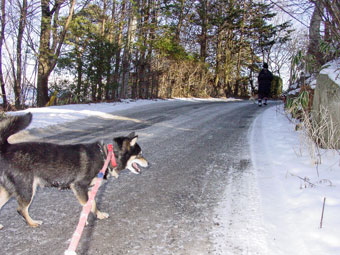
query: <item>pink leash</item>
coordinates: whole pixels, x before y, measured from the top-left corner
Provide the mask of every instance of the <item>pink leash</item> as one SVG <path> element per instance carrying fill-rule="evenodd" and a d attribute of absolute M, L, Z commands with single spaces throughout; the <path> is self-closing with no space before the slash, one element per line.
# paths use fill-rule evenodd
<path fill-rule="evenodd" d="M 76 251 L 84 228 L 89 214 L 91 210 L 93 202 L 99 187 L 104 176 L 105 172 L 108 167 L 110 160 L 113 167 L 117 166 L 115 159 L 115 157 L 113 151 L 113 146 L 112 144 L 108 144 L 108 153 L 107 158 L 102 169 L 100 171 L 97 176 L 98 177 L 94 186 L 92 189 L 87 202 L 83 207 L 78 224 L 78 225 L 72 237 L 68 250 L 65 251 L 64 255 L 76 255 Z"/>

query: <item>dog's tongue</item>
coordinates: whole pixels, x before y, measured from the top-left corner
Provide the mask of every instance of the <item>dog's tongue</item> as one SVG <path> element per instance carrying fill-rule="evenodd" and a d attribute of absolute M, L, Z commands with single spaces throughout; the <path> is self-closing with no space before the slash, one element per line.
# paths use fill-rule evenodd
<path fill-rule="evenodd" d="M 140 169 L 136 163 L 134 163 L 132 164 L 135 169 L 139 174 L 140 170 Z"/>

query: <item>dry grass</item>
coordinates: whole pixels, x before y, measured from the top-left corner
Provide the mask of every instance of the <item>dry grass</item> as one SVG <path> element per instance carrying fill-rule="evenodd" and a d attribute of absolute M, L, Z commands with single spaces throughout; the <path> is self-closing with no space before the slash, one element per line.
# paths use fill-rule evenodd
<path fill-rule="evenodd" d="M 301 149 L 303 148 L 307 150 L 312 162 L 315 166 L 317 175 L 319 178 L 319 166 L 322 162 L 322 149 L 332 150 L 335 153 L 340 153 L 339 147 L 340 145 L 340 124 L 335 122 L 332 117 L 329 111 L 326 107 L 322 106 L 319 112 L 308 111 L 302 104 L 299 104 L 299 100 L 295 100 L 294 104 L 289 108 L 287 110 L 288 115 L 297 118 L 300 122 L 296 125 L 296 129 L 302 130 L 300 138 Z"/>

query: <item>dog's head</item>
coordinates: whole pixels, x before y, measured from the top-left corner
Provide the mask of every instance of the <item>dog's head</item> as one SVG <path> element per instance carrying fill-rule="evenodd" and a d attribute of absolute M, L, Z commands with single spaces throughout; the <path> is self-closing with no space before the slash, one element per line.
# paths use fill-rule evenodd
<path fill-rule="evenodd" d="M 142 152 L 141 148 L 137 143 L 138 136 L 134 132 L 125 137 L 118 137 L 113 139 L 114 145 L 113 143 L 114 148 L 117 148 L 116 159 L 117 157 L 117 166 L 116 170 L 119 171 L 123 170 L 127 168 L 134 174 L 140 174 L 141 172 L 140 167 L 148 167 L 148 163 L 146 159 L 142 156 Z"/>

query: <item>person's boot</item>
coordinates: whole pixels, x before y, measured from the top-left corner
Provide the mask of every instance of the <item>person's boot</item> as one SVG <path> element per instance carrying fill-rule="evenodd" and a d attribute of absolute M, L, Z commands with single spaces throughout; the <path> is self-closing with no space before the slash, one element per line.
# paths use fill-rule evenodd
<path fill-rule="evenodd" d="M 261 107 L 262 105 L 262 100 L 260 98 L 258 101 L 258 106 Z"/>

